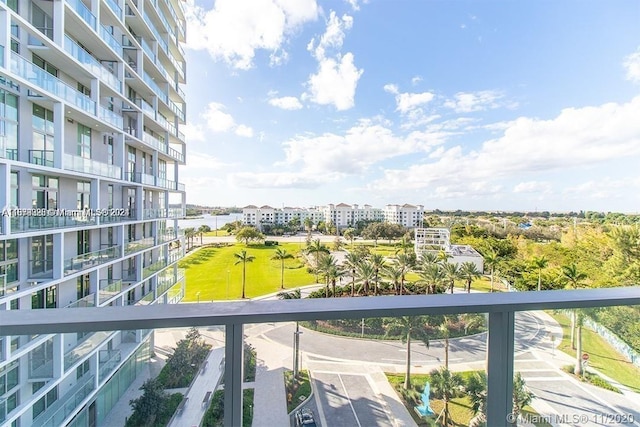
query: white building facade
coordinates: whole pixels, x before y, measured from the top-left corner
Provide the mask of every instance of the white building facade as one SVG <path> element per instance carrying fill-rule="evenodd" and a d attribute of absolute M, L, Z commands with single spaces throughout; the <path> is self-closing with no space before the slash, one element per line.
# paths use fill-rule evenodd
<path fill-rule="evenodd" d="M 185 17 L 180 0 L 8 0 L 0 2 L 0 205 L 6 208 L 0 220 L 0 310 L 26 310 L 176 303 L 184 296 L 184 273 L 176 266 L 185 249 L 176 221 L 185 214 L 185 189 L 178 179 L 178 166 L 185 163 L 185 137 L 180 128 L 185 124 L 185 59 L 181 45 L 185 40 Z M 0 426 L 99 426 L 148 360 L 153 340 L 149 330 L 0 337 Z"/>
<path fill-rule="evenodd" d="M 403 205 L 386 205 L 383 213 L 385 222 L 393 224 L 398 224 L 408 228 L 422 227 L 424 214 L 424 205 L 417 205 L 405 204 Z"/>
<path fill-rule="evenodd" d="M 446 228 L 415 228 L 414 248 L 415 252 L 418 257 L 427 252 L 436 253 L 443 252 L 449 256 L 449 262 L 457 264 L 461 264 L 465 262 L 472 262 L 480 273 L 484 271 L 484 261 L 482 256 L 472 247 L 468 245 L 452 245 L 450 242 L 450 231 Z"/>

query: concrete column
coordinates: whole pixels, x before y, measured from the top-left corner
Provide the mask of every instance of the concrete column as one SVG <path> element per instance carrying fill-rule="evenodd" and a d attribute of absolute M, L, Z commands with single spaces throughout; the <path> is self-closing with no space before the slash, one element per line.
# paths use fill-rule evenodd
<path fill-rule="evenodd" d="M 54 103 L 53 107 L 54 117 L 54 167 L 56 168 L 63 169 L 63 160 L 65 149 L 65 134 L 64 130 L 66 121 L 65 116 L 64 103 Z M 74 144 L 78 144 L 76 140 Z M 74 150 L 73 154 L 75 154 Z"/>
<path fill-rule="evenodd" d="M 65 257 L 64 250 L 65 245 L 64 244 L 63 233 L 54 233 L 53 236 L 53 245 L 54 249 L 53 258 L 53 278 L 55 279 L 63 277 L 64 267 L 64 261 Z M 70 255 L 66 258 L 71 258 L 72 255 Z"/>
<path fill-rule="evenodd" d="M 60 46 L 64 46 L 65 11 L 65 6 L 64 2 L 56 1 L 58 2 L 52 2 L 53 8 L 53 20 L 54 24 L 53 33 L 53 39 L 56 44 Z"/>
<path fill-rule="evenodd" d="M 10 166 L 5 163 L 0 163 L 0 182 L 3 185 L 0 185 L 0 208 L 3 210 L 11 205 L 10 195 L 11 189 L 11 183 Z M 5 234 L 10 234 L 10 216 L 4 212 L 0 212 L 0 229 Z"/>
<path fill-rule="evenodd" d="M 242 388 L 243 372 L 243 324 L 227 324 L 225 327 L 225 365 L 224 380 L 225 384 L 224 393 L 224 427 L 231 427 L 242 426 L 242 418 L 243 396 Z"/>
<path fill-rule="evenodd" d="M 487 356 L 488 360 L 487 367 L 487 426 L 502 426 L 506 427 L 512 425 L 507 419 L 507 415 L 511 414 L 513 401 L 514 353 L 514 341 L 515 313 L 512 311 L 489 313 L 488 336 Z"/>

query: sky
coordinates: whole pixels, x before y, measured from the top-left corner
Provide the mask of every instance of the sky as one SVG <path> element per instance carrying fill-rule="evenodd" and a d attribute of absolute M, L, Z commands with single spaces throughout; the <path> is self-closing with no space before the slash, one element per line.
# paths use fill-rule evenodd
<path fill-rule="evenodd" d="M 425 209 L 640 212 L 640 0 L 600 1 L 519 0 L 515 1 L 455 0 L 186 0 L 187 113 L 187 165 L 180 169 L 180 180 L 186 184 L 187 202 L 212 206 L 269 205 L 275 207 L 307 207 L 334 203 L 383 205 L 408 203 L 425 205 Z"/>

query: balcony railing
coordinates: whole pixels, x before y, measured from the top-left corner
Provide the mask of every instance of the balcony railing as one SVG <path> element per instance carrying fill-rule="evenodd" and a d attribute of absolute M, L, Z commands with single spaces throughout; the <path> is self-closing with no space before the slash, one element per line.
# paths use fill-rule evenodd
<path fill-rule="evenodd" d="M 78 341 L 67 350 L 64 355 L 64 371 L 67 372 L 77 361 L 92 352 L 112 335 L 112 331 L 99 331 L 85 335 L 82 339 Z M 74 312 L 87 311 L 98 311 L 93 309 L 91 310 L 74 310 Z"/>
<path fill-rule="evenodd" d="M 168 216 L 167 213 L 167 209 L 163 208 L 151 208 L 147 209 L 144 209 L 143 212 L 144 219 L 150 219 L 165 218 Z"/>
<path fill-rule="evenodd" d="M 113 280 L 101 279 L 99 283 L 100 288 L 98 292 L 98 304 L 101 306 L 114 297 L 119 294 L 122 290 L 122 280 Z"/>
<path fill-rule="evenodd" d="M 121 21 L 122 21 L 123 17 L 123 12 L 122 10 L 114 0 L 106 0 L 106 3 L 108 6 Z"/>
<path fill-rule="evenodd" d="M 127 255 L 147 249 L 154 246 L 155 242 L 153 237 L 148 237 L 134 241 L 128 242 L 125 245 L 125 255 Z"/>
<path fill-rule="evenodd" d="M 75 42 L 69 36 L 65 35 L 64 47 L 66 52 L 68 53 L 95 75 L 99 76 L 101 80 L 115 91 L 120 93 L 122 85 L 121 81 L 88 52 L 82 48 Z"/>
<path fill-rule="evenodd" d="M 106 350 L 100 351 L 100 355 L 101 361 L 99 367 L 99 382 L 103 382 L 121 361 L 122 359 L 121 351 L 117 349 L 109 351 Z M 104 360 L 101 359 L 104 358 Z"/>
<path fill-rule="evenodd" d="M 487 389 L 486 406 L 487 426 L 510 426 L 514 369 L 514 347 L 515 313 L 522 311 L 553 309 L 640 305 L 640 293 L 636 287 L 570 291 L 551 291 L 511 293 L 397 296 L 382 297 L 307 299 L 284 301 L 251 301 L 174 305 L 155 305 L 148 307 L 110 307 L 99 310 L 78 310 L 72 314 L 67 310 L 54 309 L 36 313 L 32 310 L 0 311 L 0 335 L 39 333 L 68 333 L 81 331 L 162 328 L 225 325 L 224 411 L 224 426 L 242 425 L 242 374 L 243 328 L 244 324 L 329 319 L 359 319 L 363 318 L 476 313 L 488 313 L 487 368 Z"/>
<path fill-rule="evenodd" d="M 67 308 L 80 308 L 95 307 L 95 294 L 90 294 L 71 303 L 64 307 Z"/>
<path fill-rule="evenodd" d="M 6 147 L 7 143 L 6 136 L 2 135 L 0 137 L 0 158 L 3 158 L 11 160 L 18 160 L 17 156 L 18 150 L 16 149 L 11 149 Z"/>
<path fill-rule="evenodd" d="M 143 14 L 144 21 L 145 21 L 156 38 L 157 41 L 159 46 L 161 47 L 163 51 L 168 52 L 168 47 L 167 43 L 162 37 L 151 20 L 145 10 Z"/>
<path fill-rule="evenodd" d="M 145 72 L 143 74 L 143 80 L 166 105 L 168 102 L 168 97 L 167 92 L 160 88 L 160 87 L 154 80 L 154 79 Z"/>
<path fill-rule="evenodd" d="M 143 268 L 143 276 L 142 278 L 143 280 L 147 278 L 156 273 L 164 268 L 168 265 L 166 259 L 162 259 L 148 266 Z"/>
<path fill-rule="evenodd" d="M 33 164 L 42 166 L 53 167 L 54 165 L 54 150 L 29 150 L 29 162 Z"/>
<path fill-rule="evenodd" d="M 119 129 L 123 128 L 123 117 L 103 106 L 99 105 L 98 108 L 98 117 L 102 120 L 106 122 Z"/>
<path fill-rule="evenodd" d="M 95 16 L 91 12 L 87 6 L 80 0 L 68 0 L 68 3 L 77 14 L 96 32 L 97 26 L 97 20 Z"/>
<path fill-rule="evenodd" d="M 64 272 L 65 276 L 97 266 L 118 259 L 121 255 L 121 247 L 116 245 L 111 247 L 76 256 L 64 261 Z"/>
<path fill-rule="evenodd" d="M 69 154 L 64 154 L 64 168 L 66 169 L 84 173 L 102 176 L 117 179 L 121 179 L 122 173 L 120 166 L 106 164 L 95 160 Z"/>
<path fill-rule="evenodd" d="M 94 389 L 94 376 L 90 375 L 85 375 L 64 395 L 57 400 L 36 418 L 33 421 L 33 425 L 45 427 L 55 427 L 63 425 L 64 420 L 72 414 L 82 402 Z"/>
<path fill-rule="evenodd" d="M 171 218 L 184 218 L 186 215 L 186 210 L 181 208 L 169 208 L 168 211 L 168 217 Z"/>
<path fill-rule="evenodd" d="M 96 103 L 88 97 L 24 58 L 14 52 L 11 52 L 11 72 L 26 80 L 44 90 L 66 101 L 80 109 L 90 114 L 95 115 Z"/>
<path fill-rule="evenodd" d="M 123 54 L 121 45 L 109 30 L 101 24 L 99 32 L 101 37 L 118 56 L 122 56 Z"/>
<path fill-rule="evenodd" d="M 167 153 L 168 149 L 167 145 L 166 143 L 161 141 L 155 137 L 146 132 L 143 132 L 143 136 L 142 139 L 145 143 L 161 152 Z"/>
<path fill-rule="evenodd" d="M 57 216 L 23 216 L 11 217 L 10 221 L 11 225 L 11 229 L 13 233 L 28 232 L 58 228 L 83 227 L 97 224 L 96 217 L 85 215 L 72 216 L 62 215 Z"/>

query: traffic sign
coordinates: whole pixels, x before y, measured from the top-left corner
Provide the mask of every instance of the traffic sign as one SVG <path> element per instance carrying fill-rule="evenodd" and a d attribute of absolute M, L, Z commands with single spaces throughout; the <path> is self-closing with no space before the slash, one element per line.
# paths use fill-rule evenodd
<path fill-rule="evenodd" d="M 589 360 L 589 354 L 587 353 L 583 353 L 582 356 L 582 360 L 587 361 Z"/>

